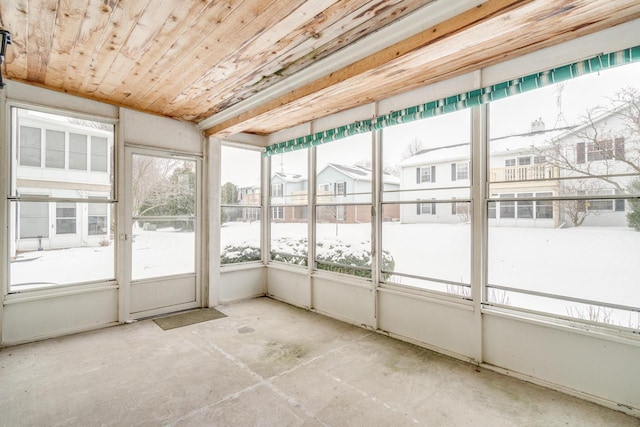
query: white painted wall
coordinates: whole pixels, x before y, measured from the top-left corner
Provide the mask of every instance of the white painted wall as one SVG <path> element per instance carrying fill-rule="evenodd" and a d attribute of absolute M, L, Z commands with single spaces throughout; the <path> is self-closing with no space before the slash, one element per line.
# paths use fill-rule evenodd
<path fill-rule="evenodd" d="M 584 332 L 577 328 L 557 326 L 515 317 L 502 316 L 485 312 L 483 321 L 484 363 L 503 368 L 523 378 L 562 390 L 581 397 L 597 401 L 615 408 L 619 404 L 634 408 L 636 415 L 640 415 L 640 394 L 639 390 L 640 378 L 640 344 L 638 340 L 609 337 L 604 334 Z M 620 405 L 619 410 L 626 409 Z"/>
<path fill-rule="evenodd" d="M 310 297 L 310 280 L 307 268 L 298 268 L 283 266 L 273 263 L 268 267 L 268 287 L 267 292 L 268 296 L 299 307 L 307 308 L 311 308 Z"/>
<path fill-rule="evenodd" d="M 124 139 L 125 144 L 132 144 L 196 154 L 204 154 L 204 138 L 201 131 L 192 123 L 179 122 L 175 120 L 159 116 L 155 116 L 132 110 L 121 108 L 120 115 L 120 122 L 124 130 Z"/>
<path fill-rule="evenodd" d="M 267 272 L 265 267 L 260 264 L 255 264 L 250 266 L 233 266 L 220 271 L 219 296 L 219 303 L 224 303 L 266 295 L 267 289 Z"/>

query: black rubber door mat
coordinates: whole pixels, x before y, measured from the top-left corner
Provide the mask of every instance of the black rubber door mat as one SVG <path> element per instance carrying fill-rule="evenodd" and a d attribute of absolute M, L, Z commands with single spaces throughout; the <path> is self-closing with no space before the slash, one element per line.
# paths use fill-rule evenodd
<path fill-rule="evenodd" d="M 213 308 L 206 308 L 168 316 L 154 319 L 155 323 L 164 330 L 169 330 L 208 321 L 226 317 L 226 315 Z"/>

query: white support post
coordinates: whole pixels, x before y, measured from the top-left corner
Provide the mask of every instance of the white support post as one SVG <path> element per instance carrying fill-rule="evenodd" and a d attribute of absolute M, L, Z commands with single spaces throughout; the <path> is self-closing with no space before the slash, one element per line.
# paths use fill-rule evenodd
<path fill-rule="evenodd" d="M 308 196 L 308 258 L 307 262 L 308 284 L 308 309 L 312 310 L 314 308 L 313 293 L 313 275 L 315 256 L 315 245 L 316 235 L 315 231 L 316 213 L 315 205 L 316 195 L 316 147 L 311 147 L 308 151 L 308 188 L 307 192 Z M 314 124 L 310 124 L 309 130 L 309 134 L 312 134 Z"/>
<path fill-rule="evenodd" d="M 0 89 L 0 161 L 3 166 L 0 169 L 0 208 L 3 213 L 0 217 L 0 241 L 3 242 L 0 246 L 0 289 L 2 297 L 2 301 L 0 301 L 0 344 L 4 342 L 2 337 L 4 313 L 3 314 L 4 301 L 8 293 L 9 281 L 9 255 L 7 252 L 9 245 L 12 244 L 9 239 L 8 224 L 10 212 L 10 204 L 7 199 L 8 195 L 10 178 L 9 176 L 10 154 L 10 130 L 8 125 L 10 112 L 6 105 L 6 89 Z"/>
<path fill-rule="evenodd" d="M 382 177 L 383 170 L 382 163 L 382 130 L 372 131 L 372 171 L 373 175 L 372 184 L 371 234 L 372 242 L 372 263 L 371 267 L 372 285 L 372 296 L 373 312 L 372 327 L 377 331 L 379 327 L 379 318 L 378 291 L 382 266 L 382 241 L 381 237 L 382 231 L 382 216 L 381 212 L 382 208 L 381 203 L 384 184 Z M 373 117 L 377 116 L 377 103 L 373 103 Z"/>
<path fill-rule="evenodd" d="M 221 186 L 221 140 L 210 137 L 208 147 L 208 191 L 209 197 L 204 200 L 209 200 L 208 213 L 209 230 L 208 247 L 208 307 L 214 307 L 219 304 L 220 284 L 220 252 L 221 206 L 220 190 Z"/>
<path fill-rule="evenodd" d="M 119 108 L 119 121 L 116 125 L 115 134 L 115 159 L 114 163 L 116 172 L 115 177 L 115 187 L 117 203 L 116 210 L 116 223 L 115 242 L 117 262 L 116 275 L 119 290 L 118 297 L 119 301 L 118 308 L 119 323 L 124 323 L 130 319 L 130 295 L 131 265 L 130 246 L 131 232 L 131 211 L 127 209 L 128 203 L 126 203 L 127 197 L 126 188 L 127 176 L 131 177 L 131 170 L 127 171 L 126 167 L 130 168 L 131 159 L 126 159 L 125 142 L 124 116 L 128 112 L 123 108 Z M 129 240 L 125 240 L 127 236 Z"/>
<path fill-rule="evenodd" d="M 472 211 L 472 226 L 471 230 L 472 246 L 471 269 L 472 273 L 471 280 L 471 290 L 474 307 L 474 335 L 475 341 L 473 357 L 478 364 L 483 363 L 483 346 L 482 303 L 484 296 L 486 269 L 486 207 L 485 203 L 487 188 L 486 174 L 488 137 L 487 136 L 487 105 L 472 108 L 472 185 L 471 189 Z"/>

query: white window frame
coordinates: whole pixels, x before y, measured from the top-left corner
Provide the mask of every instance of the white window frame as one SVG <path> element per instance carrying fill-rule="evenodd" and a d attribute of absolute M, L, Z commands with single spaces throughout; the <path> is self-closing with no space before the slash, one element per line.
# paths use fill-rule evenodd
<path fill-rule="evenodd" d="M 284 207 L 282 206 L 272 206 L 272 219 L 281 220 L 285 219 L 284 218 Z"/>
<path fill-rule="evenodd" d="M 594 213 L 607 213 L 615 211 L 615 199 L 596 199 L 594 200 L 590 200 L 586 202 L 586 211 Z M 587 190 L 586 193 L 588 195 L 603 195 L 608 194 L 615 195 L 615 189 L 601 189 L 599 190 Z M 610 205 L 610 207 L 603 208 L 597 207 L 599 208 L 593 208 L 594 202 L 598 206 Z"/>
<path fill-rule="evenodd" d="M 422 166 L 424 167 L 420 167 L 420 183 L 431 183 L 432 181 L 431 166 Z"/>
<path fill-rule="evenodd" d="M 459 162 L 461 163 L 456 163 L 456 181 L 463 180 L 468 180 L 469 178 L 469 172 L 470 167 L 469 166 L 469 162 Z M 462 168 L 462 174 L 461 171 L 461 166 Z"/>
<path fill-rule="evenodd" d="M 271 185 L 271 197 L 283 197 L 283 183 L 274 183 L 272 184 Z"/>

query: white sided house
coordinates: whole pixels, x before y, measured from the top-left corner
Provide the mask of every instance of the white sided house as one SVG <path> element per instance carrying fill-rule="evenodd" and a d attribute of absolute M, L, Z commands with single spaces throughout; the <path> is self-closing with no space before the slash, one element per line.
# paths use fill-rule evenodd
<path fill-rule="evenodd" d="M 629 174 L 637 173 L 640 168 L 640 143 L 637 131 L 632 130 L 620 110 L 614 110 L 579 125 L 546 131 L 541 120 L 534 121 L 529 133 L 491 139 L 489 143 L 489 197 L 509 199 L 502 202 L 488 202 L 489 225 L 533 227 L 567 227 L 578 225 L 626 226 L 626 215 L 629 209 L 623 200 L 605 199 L 606 195 L 623 194 L 631 181 Z M 429 198 L 433 200 L 467 198 L 470 172 L 468 165 L 470 144 L 464 144 L 424 150 L 401 162 L 401 189 L 428 190 Z M 401 220 L 406 223 L 429 222 L 461 222 L 467 217 L 456 204 L 420 203 L 402 206 Z M 585 200 L 569 203 L 563 203 L 540 199 L 567 195 L 584 196 Z M 539 200 L 513 200 L 518 198 Z M 585 196 L 598 197 L 587 200 Z M 608 179 L 598 178 L 606 174 Z M 575 216 L 581 221 L 577 225 Z"/>
<path fill-rule="evenodd" d="M 107 203 L 94 203 L 100 199 L 109 200 L 111 189 L 112 160 L 109 154 L 113 145 L 113 126 L 78 120 L 17 108 L 13 112 L 12 120 L 17 131 L 12 142 L 11 167 L 15 169 L 15 192 L 25 201 L 10 205 L 16 211 L 11 226 L 14 231 L 11 245 L 11 256 L 15 257 L 17 252 L 27 250 L 44 250 L 109 244 L 110 238 L 111 212 Z M 51 202 L 27 201 L 30 196 L 51 198 Z M 93 203 L 82 202 L 93 198 Z"/>

